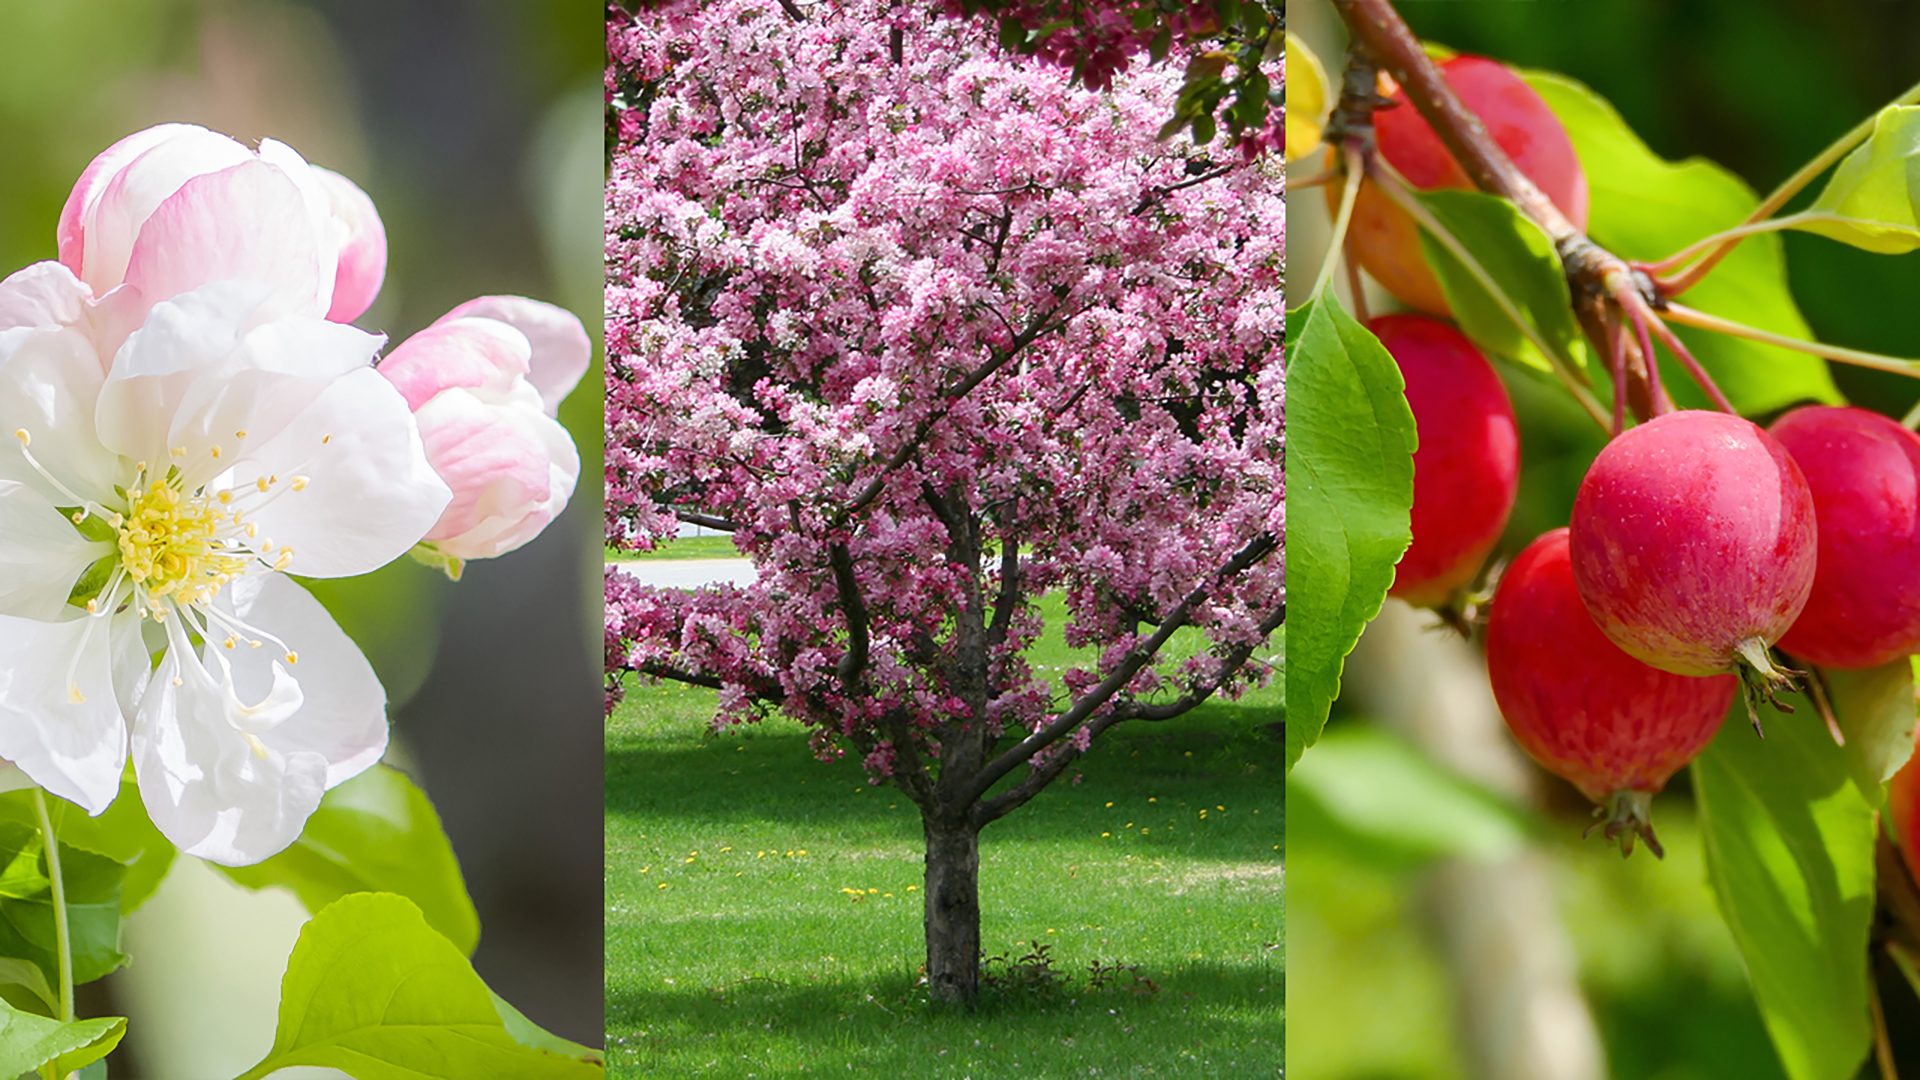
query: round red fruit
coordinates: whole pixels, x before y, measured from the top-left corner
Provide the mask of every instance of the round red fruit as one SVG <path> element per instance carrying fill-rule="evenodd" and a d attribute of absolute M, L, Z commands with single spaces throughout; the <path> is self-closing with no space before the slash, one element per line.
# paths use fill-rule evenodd
<path fill-rule="evenodd" d="M 1490 363 L 1464 335 L 1449 325 L 1420 315 L 1387 315 L 1368 324 L 1400 367 L 1417 430 L 1410 546 L 1399 563 L 1390 594 L 1422 607 L 1444 605 L 1475 576 L 1503 529 L 1514 502 L 1518 486 L 1519 448 L 1517 424 L 1509 397 Z"/>
<path fill-rule="evenodd" d="M 1588 219 L 1589 192 L 1584 173 L 1566 130 L 1539 94 L 1507 66 L 1480 56 L 1458 55 L 1439 65 L 1443 75 L 1465 106 L 1479 117 L 1494 141 L 1576 227 L 1584 230 Z M 1449 306 L 1423 255 L 1416 223 L 1372 184 L 1362 184 L 1350 227 L 1358 261 L 1387 291 L 1414 308 L 1442 317 L 1450 314 Z M 1401 89 L 1391 97 L 1397 106 L 1374 114 L 1379 154 L 1418 190 L 1473 189 L 1473 183 Z M 1330 185 L 1327 191 L 1337 206 L 1338 185 Z"/>
<path fill-rule="evenodd" d="M 1791 410 L 1768 430 L 1788 450 L 1806 478 L 1815 504 L 1818 536 L 1817 570 L 1808 603 L 1778 645 L 1793 656 L 1819 665 L 1846 668 L 1875 667 L 1920 650 L 1920 437 L 1886 416 L 1858 408 L 1814 406 Z"/>
<path fill-rule="evenodd" d="M 1786 632 L 1807 601 L 1815 573 L 1816 533 L 1814 504 L 1806 481 L 1784 446 L 1750 421 L 1724 413 L 1688 410 L 1662 415 L 1613 439 L 1597 457 L 1580 486 L 1573 510 L 1570 541 L 1574 578 L 1589 613 L 1604 634 L 1632 656 L 1666 671 L 1699 677 L 1746 667 L 1775 683 L 1781 678 L 1768 662 L 1765 650 Z"/>
<path fill-rule="evenodd" d="M 1507 567 L 1492 603 L 1484 645 L 1495 699 L 1517 741 L 1541 766 L 1571 782 L 1610 815 L 1605 834 L 1630 852 L 1634 835 L 1643 836 L 1657 855 L 1661 852 L 1646 814 L 1652 796 L 1712 739 L 1731 703 L 1739 683 L 1732 674 L 1700 678 L 1667 673 L 1636 660 L 1610 642 L 1589 617 L 1574 583 L 1567 529 L 1559 528 L 1536 539 Z"/>

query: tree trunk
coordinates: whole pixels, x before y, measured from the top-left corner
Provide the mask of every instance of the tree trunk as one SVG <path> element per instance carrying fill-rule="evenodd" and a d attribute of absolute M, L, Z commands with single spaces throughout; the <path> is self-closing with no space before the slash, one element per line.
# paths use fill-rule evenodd
<path fill-rule="evenodd" d="M 926 843 L 925 900 L 924 926 L 927 950 L 927 975 L 932 1002 L 971 1007 L 977 995 L 980 971 L 980 912 L 978 896 L 978 831 L 968 822 L 944 822 L 924 819 Z"/>

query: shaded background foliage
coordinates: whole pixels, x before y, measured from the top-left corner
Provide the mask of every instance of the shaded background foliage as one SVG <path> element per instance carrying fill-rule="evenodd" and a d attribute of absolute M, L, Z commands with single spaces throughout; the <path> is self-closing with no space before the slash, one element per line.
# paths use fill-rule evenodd
<path fill-rule="evenodd" d="M 160 121 L 193 121 L 248 141 L 270 135 L 354 179 L 376 200 L 387 229 L 391 259 L 381 298 L 359 324 L 399 340 L 476 294 L 516 293 L 556 302 L 580 314 L 598 343 L 602 6 L 594 0 L 312 0 L 100 0 L 79 5 L 0 0 L 0 274 L 55 255 L 54 225 L 69 187 L 92 156 L 123 135 Z M 601 758 L 595 625 L 597 487 L 590 481 L 542 538 L 504 560 L 473 564 L 457 586 L 410 562 L 315 590 L 362 645 L 389 690 L 398 762 L 433 796 L 472 890 L 484 931 L 474 965 L 495 989 L 553 1032 L 597 1044 L 601 1023 Z M 599 472 L 600 374 L 595 368 L 561 410 L 590 479 Z M 155 1075 L 161 1058 L 140 1047 L 116 1056 L 115 1076 Z M 274 982 L 286 957 L 220 956 L 213 964 L 265 963 Z M 241 955 L 253 939 L 237 928 L 224 950 Z M 171 1012 L 161 1025 L 135 1023 L 134 1032 L 183 1025 Z M 259 1033 L 259 1049 L 271 1039 L 271 1000 Z M 102 992 L 128 996 L 121 975 Z"/>

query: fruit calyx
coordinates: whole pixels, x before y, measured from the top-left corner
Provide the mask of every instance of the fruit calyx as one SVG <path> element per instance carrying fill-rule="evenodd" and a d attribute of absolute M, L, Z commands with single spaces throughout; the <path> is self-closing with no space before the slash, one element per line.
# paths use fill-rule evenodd
<path fill-rule="evenodd" d="M 1636 835 L 1643 839 L 1649 851 L 1657 858 L 1664 859 L 1664 849 L 1657 839 L 1651 823 L 1650 812 L 1652 792 L 1628 789 L 1614 792 L 1594 810 L 1595 821 L 1583 832 L 1583 838 L 1589 836 L 1597 828 L 1603 828 L 1604 839 L 1618 842 L 1623 858 L 1631 856 Z"/>
<path fill-rule="evenodd" d="M 1797 691 L 1796 678 L 1805 679 L 1806 673 L 1778 664 L 1765 640 L 1755 635 L 1736 644 L 1736 670 L 1741 680 L 1742 694 L 1753 727 L 1758 737 L 1765 738 L 1759 714 L 1759 704 L 1764 700 L 1780 712 L 1794 713 L 1793 707 L 1779 700 L 1779 693 Z"/>

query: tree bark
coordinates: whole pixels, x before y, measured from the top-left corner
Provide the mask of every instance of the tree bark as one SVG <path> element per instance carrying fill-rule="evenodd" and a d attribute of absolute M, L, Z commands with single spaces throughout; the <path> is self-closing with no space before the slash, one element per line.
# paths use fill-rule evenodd
<path fill-rule="evenodd" d="M 969 821 L 941 821 L 927 816 L 924 820 L 926 845 L 924 926 L 927 950 L 927 974 L 930 998 L 935 1003 L 971 1007 L 977 996 L 980 971 L 980 913 L 978 893 L 978 831 Z"/>

